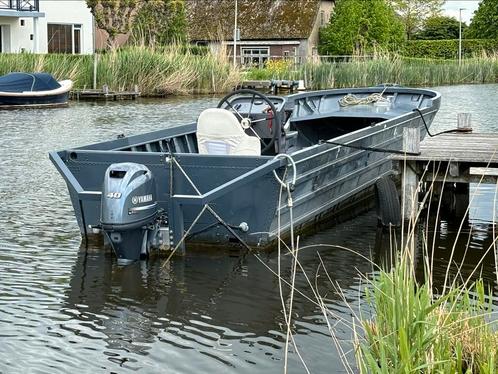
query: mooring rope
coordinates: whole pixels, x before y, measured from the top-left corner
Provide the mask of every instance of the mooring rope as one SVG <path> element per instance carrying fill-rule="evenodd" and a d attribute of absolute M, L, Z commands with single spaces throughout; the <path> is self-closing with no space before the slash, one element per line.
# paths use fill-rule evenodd
<path fill-rule="evenodd" d="M 296 163 L 290 155 L 282 153 L 278 153 L 274 158 L 275 159 L 282 159 L 284 158 L 288 160 L 291 164 L 293 172 L 292 183 L 291 181 L 290 188 L 292 188 L 292 190 L 296 183 L 297 175 Z M 273 170 L 273 172 L 274 176 L 279 183 L 283 188 L 287 188 L 288 184 L 279 178 L 275 170 Z"/>
<path fill-rule="evenodd" d="M 388 149 L 376 147 L 360 146 L 342 143 L 329 140 L 324 143 L 340 146 L 361 150 L 369 151 L 374 152 L 396 154 L 404 155 L 417 156 L 421 153 L 411 152 L 407 152 L 400 150 Z M 433 134 L 430 132 L 429 127 L 425 119 L 421 110 L 417 108 L 413 109 L 413 111 L 419 114 L 421 118 L 426 131 L 429 136 L 433 137 L 449 133 L 465 133 L 473 131 L 471 128 L 460 128 L 447 130 Z"/>
<path fill-rule="evenodd" d="M 378 93 L 378 92 L 370 94 L 368 97 L 360 98 L 350 93 L 345 96 L 339 100 L 339 105 L 342 107 L 357 105 L 364 105 L 377 102 L 390 103 L 390 101 L 386 98 L 382 96 L 388 87 L 389 86 L 385 86 L 382 92 Z"/>
<path fill-rule="evenodd" d="M 208 211 L 231 233 L 247 250 L 252 251 L 252 249 L 235 231 L 232 227 L 234 225 L 230 225 L 221 218 L 208 203 L 205 206 Z M 200 191 L 188 175 L 183 168 L 173 156 L 172 160 L 184 176 L 195 191 L 199 196 L 203 194 Z M 188 236 L 188 232 L 185 236 L 184 234 L 182 241 Z"/>
<path fill-rule="evenodd" d="M 354 145 L 335 142 L 328 140 L 330 141 L 325 141 L 325 143 L 350 148 L 361 150 L 370 151 L 372 152 L 387 153 L 404 155 L 419 156 L 420 154 L 421 153 L 411 152 L 407 152 L 399 150 L 381 148 L 364 146 L 358 146 Z"/>
<path fill-rule="evenodd" d="M 473 130 L 470 128 L 460 128 L 447 130 L 433 134 L 429 131 L 429 128 L 426 122 L 422 112 L 420 109 L 416 108 L 412 110 L 418 113 L 419 114 L 421 118 L 427 133 L 430 137 L 434 137 L 442 134 L 451 133 L 465 133 L 470 132 Z"/>

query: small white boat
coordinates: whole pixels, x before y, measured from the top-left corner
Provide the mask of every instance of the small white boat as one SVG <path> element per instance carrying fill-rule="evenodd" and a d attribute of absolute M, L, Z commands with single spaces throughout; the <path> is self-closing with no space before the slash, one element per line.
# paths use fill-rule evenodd
<path fill-rule="evenodd" d="M 0 108 L 4 109 L 24 107 L 46 107 L 66 105 L 68 101 L 69 93 L 73 85 L 72 80 L 67 80 L 57 81 L 52 75 L 45 73 L 27 73 L 15 72 L 0 77 Z"/>

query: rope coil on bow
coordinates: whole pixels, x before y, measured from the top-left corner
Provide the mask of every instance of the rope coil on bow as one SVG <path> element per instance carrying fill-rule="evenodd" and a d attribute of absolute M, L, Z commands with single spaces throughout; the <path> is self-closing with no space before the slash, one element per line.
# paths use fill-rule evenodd
<path fill-rule="evenodd" d="M 379 93 L 373 93 L 366 97 L 360 98 L 352 94 L 348 94 L 339 100 L 339 106 L 343 107 L 355 105 L 364 105 L 377 102 L 386 103 L 390 103 L 389 99 L 382 96 L 387 88 L 387 86 Z"/>

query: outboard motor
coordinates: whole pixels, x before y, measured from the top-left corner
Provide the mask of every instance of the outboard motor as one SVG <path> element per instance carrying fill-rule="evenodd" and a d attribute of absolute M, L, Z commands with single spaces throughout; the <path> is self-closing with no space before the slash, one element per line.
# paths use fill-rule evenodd
<path fill-rule="evenodd" d="M 147 256 L 151 248 L 169 249 L 170 244 L 170 237 L 166 214 L 158 206 L 156 195 L 156 188 L 155 179 L 150 170 L 144 165 L 133 163 L 117 163 L 109 166 L 105 173 L 101 206 L 101 226 L 111 245 L 118 259 L 118 263 L 128 263 Z"/>

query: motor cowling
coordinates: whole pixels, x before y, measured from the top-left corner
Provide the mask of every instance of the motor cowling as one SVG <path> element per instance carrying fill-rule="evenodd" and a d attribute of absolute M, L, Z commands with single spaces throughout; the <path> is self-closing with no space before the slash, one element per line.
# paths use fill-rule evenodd
<path fill-rule="evenodd" d="M 101 210 L 101 221 L 103 225 L 110 226 L 114 226 L 117 230 L 121 226 L 130 228 L 141 225 L 152 219 L 157 212 L 156 189 L 155 180 L 149 169 L 144 165 L 133 163 L 120 163 L 113 164 L 107 169 L 104 180 Z"/>
<path fill-rule="evenodd" d="M 148 254 L 150 247 L 169 246 L 169 231 L 165 214 L 159 208 L 157 200 L 156 184 L 154 176 L 145 165 L 133 163 L 117 163 L 109 166 L 105 173 L 101 204 L 101 226 L 120 262 L 126 262 L 135 261 Z"/>

